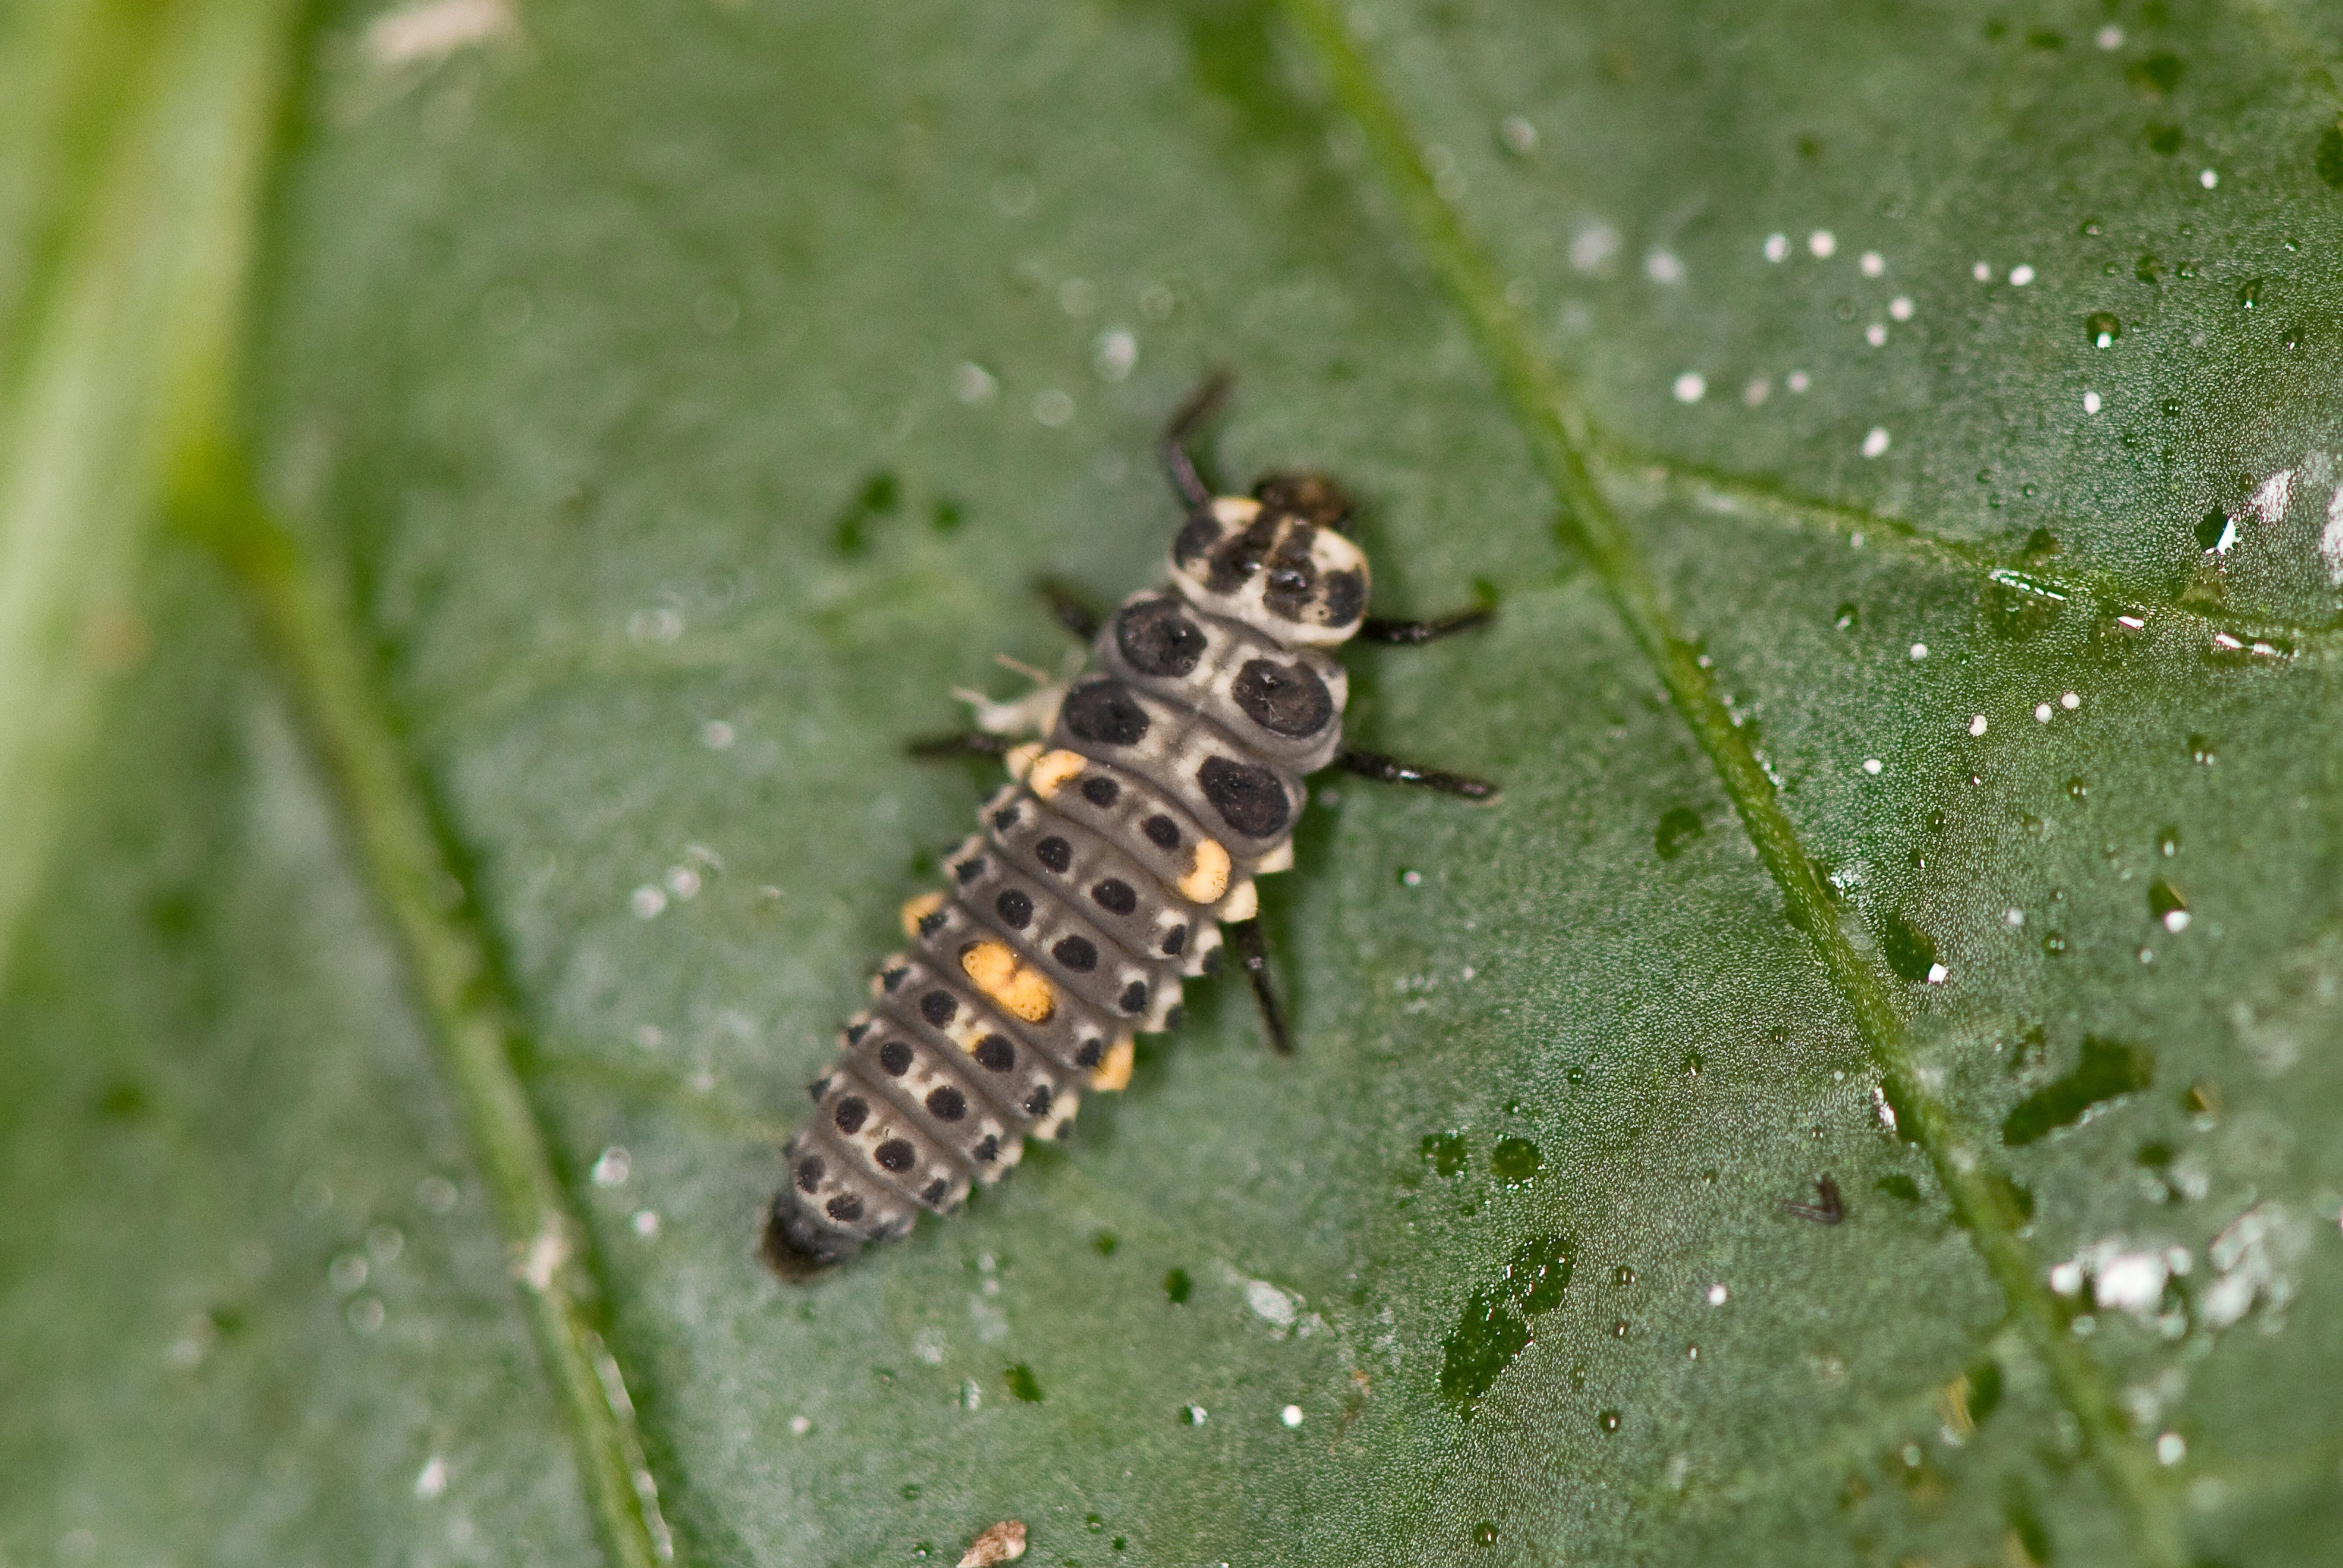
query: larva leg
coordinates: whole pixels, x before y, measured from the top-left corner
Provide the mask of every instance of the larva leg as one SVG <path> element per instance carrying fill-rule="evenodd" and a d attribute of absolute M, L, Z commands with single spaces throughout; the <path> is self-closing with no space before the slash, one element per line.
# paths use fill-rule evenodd
<path fill-rule="evenodd" d="M 1356 635 L 1360 640 L 1401 646 L 1414 647 L 1487 624 L 1494 611 L 1484 607 L 1427 620 L 1396 620 L 1370 618 L 1362 623 Z"/>
<path fill-rule="evenodd" d="M 1277 1051 L 1290 1054 L 1294 1049 L 1268 967 L 1266 947 L 1257 918 L 1226 924 L 1222 929 L 1252 985 L 1270 1042 Z"/>
<path fill-rule="evenodd" d="M 1336 765 L 1355 775 L 1383 782 L 1410 784 L 1475 800 L 1493 800 L 1500 793 L 1497 784 L 1468 776 L 1424 769 L 1379 753 L 1347 749 L 1336 759 Z"/>
<path fill-rule="evenodd" d="M 1191 514 L 1204 513 L 1210 507 L 1213 497 L 1188 448 L 1190 441 L 1220 407 L 1233 382 L 1227 372 L 1215 372 L 1200 386 L 1169 423 L 1160 444 L 1160 457 L 1170 482 Z"/>
<path fill-rule="evenodd" d="M 1085 643 L 1094 639 L 1104 621 L 1104 615 L 1076 588 L 1061 578 L 1046 577 L 1036 581 L 1035 590 L 1049 608 L 1054 618 L 1072 635 Z"/>
<path fill-rule="evenodd" d="M 907 753 L 915 759 L 926 760 L 950 759 L 970 756 L 999 757 L 1004 755 L 1015 743 L 1012 738 L 979 730 L 916 738 L 905 743 Z"/>

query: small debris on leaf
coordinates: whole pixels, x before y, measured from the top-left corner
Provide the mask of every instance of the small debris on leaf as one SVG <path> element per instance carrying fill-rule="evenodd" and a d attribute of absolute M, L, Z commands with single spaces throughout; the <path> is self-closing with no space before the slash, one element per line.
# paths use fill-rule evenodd
<path fill-rule="evenodd" d="M 980 1534 L 959 1562 L 958 1568 L 991 1568 L 995 1565 L 1018 1561 L 1027 1550 L 1027 1527 L 1021 1521 L 1004 1520 L 990 1526 Z"/>
<path fill-rule="evenodd" d="M 1834 1178 L 1825 1175 L 1815 1181 L 1816 1202 L 1811 1204 L 1786 1201 L 1782 1205 L 1783 1210 L 1791 1215 L 1825 1225 L 1838 1225 L 1845 1217 L 1842 1196 Z"/>

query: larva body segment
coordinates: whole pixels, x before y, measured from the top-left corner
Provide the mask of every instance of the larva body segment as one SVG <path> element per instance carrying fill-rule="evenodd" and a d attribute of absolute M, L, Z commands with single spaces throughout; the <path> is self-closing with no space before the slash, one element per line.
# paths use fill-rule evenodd
<path fill-rule="evenodd" d="M 1253 877 L 1286 869 L 1308 776 L 1340 755 L 1347 678 L 1328 652 L 1359 628 L 1369 579 L 1363 553 L 1338 530 L 1323 481 L 1271 480 L 1257 498 L 1222 498 L 1196 508 L 1172 547 L 1170 586 L 1131 597 L 1096 637 L 1091 667 L 1059 699 L 1048 737 L 1009 754 L 1013 781 L 981 808 L 979 831 L 948 858 L 949 889 L 911 900 L 903 912 L 914 950 L 888 960 L 873 982 L 874 1010 L 848 1025 L 838 1059 L 812 1087 L 817 1113 L 787 1147 L 789 1178 L 771 1204 L 768 1242 L 817 1262 L 908 1232 L 920 1210 L 944 1213 L 1016 1161 L 1023 1139 L 1067 1133 L 1082 1088 L 1121 1089 L 1129 1073 L 1132 1034 L 1177 1027 L 1182 979 L 1214 972 L 1222 952 L 1221 923 L 1253 918 Z"/>

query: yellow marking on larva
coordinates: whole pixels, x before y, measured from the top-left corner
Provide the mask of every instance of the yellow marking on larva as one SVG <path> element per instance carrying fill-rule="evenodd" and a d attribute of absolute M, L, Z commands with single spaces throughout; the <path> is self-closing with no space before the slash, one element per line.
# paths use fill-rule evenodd
<path fill-rule="evenodd" d="M 1016 747 L 1005 754 L 1004 762 L 1012 779 L 1022 780 L 1046 749 L 1041 741 L 1031 741 Z"/>
<path fill-rule="evenodd" d="M 1117 1040 L 1090 1074 L 1089 1084 L 1093 1089 L 1107 1091 L 1121 1091 L 1126 1088 L 1131 1077 L 1135 1053 L 1133 1038 L 1127 1035 Z"/>
<path fill-rule="evenodd" d="M 1203 839 L 1196 846 L 1191 868 L 1176 885 L 1177 891 L 1192 904 L 1208 905 L 1219 901 L 1228 888 L 1232 862 L 1227 850 L 1214 839 Z"/>
<path fill-rule="evenodd" d="M 1049 981 L 1038 972 L 1023 965 L 1007 945 L 995 940 L 973 943 L 960 954 L 962 970 L 983 994 L 1018 1018 L 1030 1023 L 1042 1023 L 1052 1018 L 1055 1009 L 1054 994 Z"/>
<path fill-rule="evenodd" d="M 943 907 L 948 895 L 940 890 L 914 897 L 901 906 L 900 920 L 903 930 L 908 937 L 917 938 L 920 935 L 920 925 L 928 917 Z"/>
<path fill-rule="evenodd" d="M 1025 782 L 1036 796 L 1045 800 L 1051 799 L 1068 780 L 1080 774 L 1088 765 L 1086 759 L 1072 750 L 1060 749 L 1042 754 L 1031 766 Z"/>

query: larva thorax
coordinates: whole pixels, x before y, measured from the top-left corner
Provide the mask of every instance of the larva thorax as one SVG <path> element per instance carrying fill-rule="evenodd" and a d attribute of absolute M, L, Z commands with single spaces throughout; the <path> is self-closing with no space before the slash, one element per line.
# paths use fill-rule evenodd
<path fill-rule="evenodd" d="M 1252 498 L 1222 498 L 1192 514 L 1172 546 L 1169 587 L 1131 596 L 1097 636 L 1091 672 L 1067 685 L 1041 739 L 1008 753 L 1012 781 L 982 807 L 980 830 L 945 860 L 951 885 L 908 902 L 902 919 L 915 947 L 887 960 L 872 981 L 873 1007 L 846 1026 L 836 1061 L 812 1087 L 817 1115 L 788 1145 L 789 1180 L 772 1203 L 768 1241 L 803 1260 L 824 1262 L 909 1230 L 921 1209 L 945 1213 L 1016 1161 L 1024 1139 L 1066 1134 L 1082 1088 L 1121 1089 L 1130 1077 L 1133 1033 L 1177 1027 L 1181 979 L 1214 972 L 1221 955 L 1220 924 L 1255 915 L 1253 877 L 1287 869 L 1306 778 L 1339 754 L 1348 681 L 1328 652 L 1357 631 L 1368 596 L 1366 558 L 1335 527 L 1347 505 L 1322 479 L 1273 477 Z"/>

